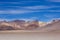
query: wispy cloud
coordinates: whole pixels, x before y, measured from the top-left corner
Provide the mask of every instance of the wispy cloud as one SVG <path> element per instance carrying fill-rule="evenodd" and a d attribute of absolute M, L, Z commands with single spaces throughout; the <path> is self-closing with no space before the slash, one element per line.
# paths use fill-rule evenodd
<path fill-rule="evenodd" d="M 0 11 L 0 14 L 19 14 L 28 13 L 39 12 L 39 11 L 27 10 L 2 10 L 4 11 Z"/>
<path fill-rule="evenodd" d="M 17 9 L 15 8 L 19 9 L 17 8 L 22 9 L 32 10 L 43 9 L 48 9 L 53 7 L 57 7 L 55 6 L 48 6 L 40 5 L 37 5 L 33 6 L 0 6 L 0 8 L 4 9 L 3 8 L 5 9 L 6 8 L 10 9 L 9 8 L 13 9 L 13 8 Z"/>
<path fill-rule="evenodd" d="M 8 21 L 12 20 L 12 19 L 0 18 L 0 21 Z"/>
<path fill-rule="evenodd" d="M 56 14 L 44 14 L 44 16 L 48 18 L 52 18 L 56 17 Z"/>
<path fill-rule="evenodd" d="M 23 4 L 20 2 L 0 2 L 0 4 Z"/>
<path fill-rule="evenodd" d="M 52 7 L 46 6 L 26 6 L 28 7 L 24 7 L 22 8 L 29 9 L 47 9 Z"/>
<path fill-rule="evenodd" d="M 38 2 L 42 2 L 40 1 L 35 1 L 29 0 L 31 1 L 24 1 L 12 2 L 0 2 L 0 4 L 24 4 L 29 3 Z"/>
<path fill-rule="evenodd" d="M 39 10 L 39 9 L 47 9 L 50 8 L 50 7 L 47 6 L 24 6 L 24 7 L 21 7 L 21 6 L 5 6 L 7 8 L 7 7 L 16 7 L 14 10 L 13 8 L 11 9 L 11 8 L 8 8 L 8 10 L 5 9 L 4 10 L 0 10 L 0 14 L 22 14 L 23 13 L 43 12 L 42 10 Z M 18 8 L 20 8 L 18 9 Z M 3 9 L 3 8 L 2 8 Z M 17 9 L 16 8 L 17 8 Z M 16 9 L 16 10 L 15 9 Z"/>
<path fill-rule="evenodd" d="M 53 2 L 60 2 L 60 0 L 48 0 L 46 1 Z"/>
<path fill-rule="evenodd" d="M 40 6 L 35 5 L 37 6 L 23 6 L 25 7 L 21 6 L 4 6 L 7 7 L 3 9 L 3 8 L 4 7 L 0 8 L 4 10 L 0 10 L 0 14 L 20 14 L 27 13 L 40 12 L 60 12 L 60 10 L 48 10 L 48 9 L 56 7 L 60 7 L 58 6 L 46 6 L 38 5 Z M 11 8 L 10 9 L 10 7 L 11 7 Z M 14 8 L 15 7 L 17 8 Z"/>
<path fill-rule="evenodd" d="M 53 12 L 56 13 L 54 12 L 59 13 L 60 11 L 60 10 L 45 10 L 48 12 Z"/>
<path fill-rule="evenodd" d="M 57 14 L 44 14 L 44 17 L 50 20 L 55 19 L 60 19 L 60 15 L 56 13 Z"/>
<path fill-rule="evenodd" d="M 58 15 L 53 13 L 51 14 L 46 14 L 42 15 L 46 18 L 47 22 L 49 22 L 56 19 L 60 19 L 58 16 L 60 16 L 60 15 L 56 16 Z"/>
<path fill-rule="evenodd" d="M 35 17 L 33 16 L 29 18 L 16 18 L 10 19 L 4 18 L 0 18 L 0 21 L 7 21 L 18 20 L 22 20 L 29 21 L 38 20 L 38 17 Z"/>

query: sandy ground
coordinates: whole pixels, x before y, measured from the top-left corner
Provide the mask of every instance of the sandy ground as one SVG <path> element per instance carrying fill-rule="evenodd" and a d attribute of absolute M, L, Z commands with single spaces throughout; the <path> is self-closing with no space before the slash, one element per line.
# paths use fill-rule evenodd
<path fill-rule="evenodd" d="M 32 30 L 34 31 L 30 30 L 9 30 L 11 31 L 7 30 L 5 31 L 0 31 L 0 33 L 60 33 L 60 31 L 50 32 L 41 32 L 38 30 Z"/>

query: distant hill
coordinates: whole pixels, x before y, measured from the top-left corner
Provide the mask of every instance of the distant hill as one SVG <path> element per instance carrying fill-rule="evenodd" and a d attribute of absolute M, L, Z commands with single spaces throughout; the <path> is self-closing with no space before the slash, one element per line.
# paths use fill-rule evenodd
<path fill-rule="evenodd" d="M 41 32 L 55 32 L 60 31 L 60 20 L 53 20 L 52 22 L 48 23 L 43 22 L 35 20 L 33 21 L 27 21 L 27 22 L 23 20 L 15 20 L 11 21 L 7 21 L 9 22 L 5 21 L 0 21 L 0 30 L 39 30 Z"/>
<path fill-rule="evenodd" d="M 14 20 L 12 21 L 7 21 L 9 22 L 5 21 L 0 21 L 0 30 L 31 30 L 35 29 L 39 27 L 39 22 L 34 20 L 35 21 L 31 21 L 27 22 L 23 20 Z"/>
<path fill-rule="evenodd" d="M 60 20 L 53 20 L 52 22 L 48 24 L 43 27 L 40 28 L 40 32 L 55 32 L 56 30 L 56 32 L 59 31 L 60 31 Z"/>

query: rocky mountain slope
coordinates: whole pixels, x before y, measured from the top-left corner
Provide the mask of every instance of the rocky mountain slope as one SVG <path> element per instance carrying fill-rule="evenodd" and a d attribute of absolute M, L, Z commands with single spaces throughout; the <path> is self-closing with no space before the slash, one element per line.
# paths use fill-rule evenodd
<path fill-rule="evenodd" d="M 60 31 L 60 20 L 53 20 L 52 22 L 48 24 L 43 27 L 40 28 L 40 31 L 43 32 L 52 32 L 56 31 L 56 33 L 59 29 Z"/>
<path fill-rule="evenodd" d="M 60 20 L 54 20 L 51 22 L 50 23 L 40 22 L 36 20 L 32 21 L 27 21 L 27 22 L 23 20 L 15 20 L 11 21 L 7 21 L 9 22 L 5 21 L 0 21 L 0 30 L 39 30 L 41 32 L 49 32 L 60 31 Z"/>
<path fill-rule="evenodd" d="M 0 30 L 31 30 L 35 29 L 39 27 L 39 22 L 35 20 L 36 21 L 29 21 L 27 22 L 23 20 L 14 20 L 12 21 L 7 21 L 9 22 L 5 21 L 0 21 Z"/>

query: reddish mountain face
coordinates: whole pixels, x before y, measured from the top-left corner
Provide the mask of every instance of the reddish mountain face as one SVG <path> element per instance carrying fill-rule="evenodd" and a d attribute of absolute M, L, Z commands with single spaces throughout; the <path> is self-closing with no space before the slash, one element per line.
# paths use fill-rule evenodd
<path fill-rule="evenodd" d="M 50 32 L 59 31 L 60 29 L 60 20 L 54 20 L 51 22 L 47 24 L 47 23 L 36 21 L 37 20 L 31 21 L 27 21 L 27 22 L 23 20 L 16 20 L 12 21 L 8 21 L 10 22 L 2 21 L 0 23 L 0 30 L 39 30 L 41 32 Z"/>
<path fill-rule="evenodd" d="M 60 20 L 53 20 L 52 22 L 46 25 L 39 30 L 42 32 L 55 32 L 56 30 L 56 33 L 59 29 L 60 31 Z"/>
<path fill-rule="evenodd" d="M 39 27 L 39 22 L 37 21 L 32 21 L 26 22 L 23 20 L 12 20 L 14 21 L 5 22 L 7 21 L 3 22 L 5 21 L 0 22 L 0 30 L 30 30 L 35 29 Z"/>

